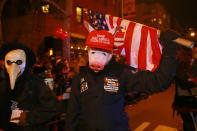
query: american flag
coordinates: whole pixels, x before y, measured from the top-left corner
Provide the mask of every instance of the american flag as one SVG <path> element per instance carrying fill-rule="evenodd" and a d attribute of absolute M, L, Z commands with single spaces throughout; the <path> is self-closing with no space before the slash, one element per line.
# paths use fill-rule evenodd
<path fill-rule="evenodd" d="M 106 30 L 111 31 L 115 29 L 117 28 L 115 27 L 121 27 L 121 29 L 117 31 L 115 35 L 114 34 L 115 40 L 115 45 L 120 45 L 122 46 L 118 46 L 118 50 L 116 52 L 120 53 L 121 55 L 125 55 L 127 64 L 133 67 L 138 68 L 142 70 L 148 70 L 153 71 L 158 67 L 160 60 L 162 52 L 162 48 L 159 42 L 158 41 L 158 30 L 138 23 L 110 15 L 96 12 L 89 10 L 87 10 L 88 22 L 89 22 L 91 27 L 89 28 L 86 27 L 88 30 L 93 27 L 93 29 L 98 30 Z"/>

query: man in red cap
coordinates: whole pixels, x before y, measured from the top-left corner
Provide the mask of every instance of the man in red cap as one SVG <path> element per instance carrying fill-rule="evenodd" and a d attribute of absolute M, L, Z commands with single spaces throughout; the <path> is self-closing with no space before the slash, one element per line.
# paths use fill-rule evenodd
<path fill-rule="evenodd" d="M 149 95 L 154 93 L 163 91 L 168 88 L 172 81 L 174 77 L 176 69 L 177 63 L 176 54 L 177 56 L 177 45 L 171 41 L 179 37 L 179 35 L 173 32 L 161 32 L 160 39 L 163 46 L 162 57 L 159 67 L 157 68 L 155 72 L 146 71 L 142 71 L 131 67 L 130 66 L 118 64 L 112 56 L 113 54 L 114 42 L 114 38 L 112 34 L 108 32 L 103 30 L 99 31 L 96 30 L 89 33 L 86 43 L 88 47 L 89 64 L 85 67 L 81 69 L 80 73 L 76 75 L 72 82 L 71 96 L 68 108 L 68 121 L 67 126 L 69 130 L 78 131 L 129 131 L 130 129 L 128 122 L 128 118 L 124 110 L 125 96 L 126 93 L 134 91 L 143 92 L 147 93 Z"/>

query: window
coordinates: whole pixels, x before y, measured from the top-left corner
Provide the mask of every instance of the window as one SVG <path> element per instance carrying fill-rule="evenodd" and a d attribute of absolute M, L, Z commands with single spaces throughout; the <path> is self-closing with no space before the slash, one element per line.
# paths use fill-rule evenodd
<path fill-rule="evenodd" d="M 162 20 L 163 19 L 159 18 L 158 23 L 161 24 L 162 24 Z"/>
<path fill-rule="evenodd" d="M 83 9 L 80 7 L 76 7 L 76 20 L 78 23 L 82 23 L 83 19 L 82 21 L 82 15 Z"/>

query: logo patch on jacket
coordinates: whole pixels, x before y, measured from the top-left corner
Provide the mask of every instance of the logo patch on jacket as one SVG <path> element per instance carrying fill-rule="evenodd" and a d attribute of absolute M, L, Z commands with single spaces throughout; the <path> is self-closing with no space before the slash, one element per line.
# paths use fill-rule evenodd
<path fill-rule="evenodd" d="M 83 76 L 80 80 L 80 92 L 82 93 L 87 90 L 88 90 L 88 84 L 85 80 Z"/>
<path fill-rule="evenodd" d="M 117 93 L 119 89 L 119 83 L 118 79 L 115 78 L 114 80 L 114 78 L 104 77 L 104 87 L 105 91 L 106 91 L 110 93 Z"/>

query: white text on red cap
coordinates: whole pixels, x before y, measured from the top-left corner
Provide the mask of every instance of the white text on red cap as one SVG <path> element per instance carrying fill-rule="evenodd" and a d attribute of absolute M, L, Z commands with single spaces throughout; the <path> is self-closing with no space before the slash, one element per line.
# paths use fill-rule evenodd
<path fill-rule="evenodd" d="M 106 35 L 99 35 L 92 37 L 90 40 L 90 42 L 94 42 L 106 44 L 110 44 L 110 40 L 109 39 L 104 36 Z"/>

